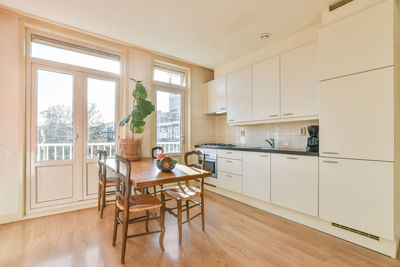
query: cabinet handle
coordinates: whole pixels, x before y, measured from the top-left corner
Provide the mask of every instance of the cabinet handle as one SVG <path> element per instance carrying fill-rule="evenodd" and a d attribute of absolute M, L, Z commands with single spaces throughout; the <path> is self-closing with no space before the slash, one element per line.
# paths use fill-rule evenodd
<path fill-rule="evenodd" d="M 226 110 L 226 107 L 220 107 L 219 110 Z"/>
<path fill-rule="evenodd" d="M 228 160 L 225 162 L 232 163 L 232 161 Z"/>
<path fill-rule="evenodd" d="M 286 116 L 294 115 L 294 113 L 285 113 L 281 115 Z"/>
<path fill-rule="evenodd" d="M 233 119 L 229 119 L 228 122 L 232 122 L 236 120 Z"/>
<path fill-rule="evenodd" d="M 266 157 L 266 158 L 270 156 L 266 155 L 258 155 L 261 157 Z"/>
<path fill-rule="evenodd" d="M 278 117 L 278 115 L 269 115 L 269 117 Z"/>
<path fill-rule="evenodd" d="M 340 153 L 337 152 L 321 152 L 324 154 L 336 155 Z"/>
<path fill-rule="evenodd" d="M 340 162 L 334 161 L 323 160 L 324 164 L 325 163 L 338 164 Z"/>
<path fill-rule="evenodd" d="M 230 175 L 226 175 L 226 177 L 228 177 L 232 178 L 232 176 Z"/>
<path fill-rule="evenodd" d="M 287 157 L 287 159 L 298 160 L 300 158 L 292 157 Z"/>
<path fill-rule="evenodd" d="M 232 154 L 232 152 L 226 152 L 226 154 Z"/>

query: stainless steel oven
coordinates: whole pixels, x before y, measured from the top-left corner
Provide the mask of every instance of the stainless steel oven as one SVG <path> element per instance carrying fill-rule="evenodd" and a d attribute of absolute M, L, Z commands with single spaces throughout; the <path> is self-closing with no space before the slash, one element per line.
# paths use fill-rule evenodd
<path fill-rule="evenodd" d="M 217 152 L 214 150 L 205 149 L 201 149 L 205 156 L 205 169 L 210 172 L 212 173 L 212 178 L 206 178 L 205 183 L 215 186 L 216 184 L 217 175 L 218 171 Z"/>

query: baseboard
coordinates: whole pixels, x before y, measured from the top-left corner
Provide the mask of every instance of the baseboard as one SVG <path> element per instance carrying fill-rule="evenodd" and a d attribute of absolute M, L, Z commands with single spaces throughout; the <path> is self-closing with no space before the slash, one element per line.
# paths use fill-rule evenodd
<path fill-rule="evenodd" d="M 88 200 L 60 207 L 48 207 L 35 210 L 31 211 L 29 214 L 25 214 L 23 218 L 23 220 L 29 219 L 46 216 L 59 214 L 62 213 L 74 211 L 89 208 L 96 207 L 97 205 L 97 199 L 93 199 L 95 200 Z"/>
<path fill-rule="evenodd" d="M 330 222 L 311 216 L 307 215 L 288 209 L 266 202 L 249 197 L 244 195 L 219 188 L 205 185 L 205 189 L 243 203 L 260 209 L 301 224 L 306 226 L 345 240 L 367 248 L 378 252 L 393 258 L 396 258 L 398 246 L 398 240 L 393 241 L 381 238 L 379 241 L 372 239 L 332 226 Z"/>
<path fill-rule="evenodd" d="M 14 213 L 16 214 L 9 214 L 1 216 L 0 217 L 0 225 L 3 224 L 5 224 L 18 221 L 18 213 Z"/>

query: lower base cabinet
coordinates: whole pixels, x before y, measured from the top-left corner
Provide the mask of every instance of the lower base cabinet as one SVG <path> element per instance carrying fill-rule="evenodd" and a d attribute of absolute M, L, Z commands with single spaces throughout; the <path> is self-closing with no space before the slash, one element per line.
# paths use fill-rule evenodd
<path fill-rule="evenodd" d="M 243 152 L 243 194 L 261 200 L 270 202 L 270 172 L 271 168 L 270 163 L 270 153 Z"/>
<path fill-rule="evenodd" d="M 318 215 L 318 157 L 308 156 L 289 155 L 277 154 L 271 154 L 271 203 L 285 207 L 306 214 L 317 217 Z"/>
<path fill-rule="evenodd" d="M 390 162 L 385 162 L 329 158 L 320 158 L 320 172 L 319 176 L 320 182 L 320 197 L 319 214 L 320 218 L 364 232 L 394 241 L 394 164 Z"/>
<path fill-rule="evenodd" d="M 235 174 L 221 171 L 218 172 L 217 187 L 219 187 L 231 191 L 239 193 L 242 193 L 242 176 L 240 175 Z"/>

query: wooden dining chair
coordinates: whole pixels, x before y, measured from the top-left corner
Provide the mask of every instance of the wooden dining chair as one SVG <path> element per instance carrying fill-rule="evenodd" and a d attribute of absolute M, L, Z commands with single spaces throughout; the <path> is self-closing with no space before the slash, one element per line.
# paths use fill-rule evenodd
<path fill-rule="evenodd" d="M 104 207 L 106 206 L 106 203 L 114 202 L 114 200 L 107 200 L 107 196 L 111 196 L 115 195 L 115 190 L 109 191 L 107 191 L 107 188 L 116 186 L 116 178 L 114 177 L 107 177 L 107 169 L 106 165 L 107 155 L 106 151 L 102 150 L 97 150 L 99 158 L 98 161 L 99 168 L 98 173 L 98 209 L 100 212 L 100 218 L 104 217 L 103 216 Z"/>
<path fill-rule="evenodd" d="M 205 231 L 205 223 L 204 200 L 204 177 L 195 181 L 200 183 L 199 187 L 189 185 L 189 181 L 185 181 L 184 185 L 179 184 L 173 188 L 162 190 L 161 200 L 164 202 L 171 200 L 176 200 L 176 206 L 171 208 L 167 207 L 166 206 L 166 210 L 172 215 L 177 218 L 178 227 L 179 233 L 179 242 L 181 245 L 182 239 L 182 225 L 186 223 L 200 215 L 201 215 L 202 219 L 202 230 Z M 185 165 L 191 167 L 204 170 L 205 166 L 204 153 L 200 151 L 189 151 L 185 153 L 184 158 Z M 202 159 L 202 164 L 188 164 L 188 158 L 192 155 L 196 155 L 198 160 Z M 189 210 L 197 206 L 200 206 L 200 212 L 195 215 L 191 217 L 190 216 Z M 182 212 L 186 211 L 186 220 L 182 222 Z M 185 209 L 182 208 L 182 201 L 185 201 Z M 200 198 L 200 201 L 195 201 L 196 198 Z M 178 210 L 175 214 L 174 210 Z"/>
<path fill-rule="evenodd" d="M 131 172 L 131 162 L 127 159 L 116 155 L 116 191 L 115 214 L 113 237 L 112 245 L 116 246 L 116 237 L 119 223 L 122 225 L 122 238 L 121 263 L 124 264 L 125 260 L 125 254 L 127 238 L 137 237 L 143 235 L 160 233 L 159 240 L 159 245 L 164 252 L 163 240 L 165 229 L 164 223 L 165 217 L 165 202 L 160 201 L 159 199 L 149 194 L 143 194 L 137 195 L 134 189 L 134 195 L 131 195 L 132 189 L 132 185 L 130 180 Z M 146 232 L 130 235 L 128 235 L 128 224 L 139 223 L 140 222 L 145 222 Z M 148 224 L 150 220 L 157 220 L 161 230 L 149 231 Z M 130 216 L 141 212 L 145 212 L 145 216 L 139 216 L 130 218 Z M 159 209 L 160 209 L 159 214 L 152 212 Z M 120 218 L 120 213 L 122 213 L 122 218 Z"/>
<path fill-rule="evenodd" d="M 153 160 L 154 159 L 156 159 L 158 154 L 157 152 L 159 151 L 160 153 L 164 153 L 164 151 L 163 147 L 159 146 L 155 146 L 157 147 L 153 147 L 151 152 Z M 160 187 L 162 189 L 158 190 L 157 191 L 157 186 L 153 186 L 153 192 L 154 196 L 156 196 L 160 193 L 163 188 L 162 184 Z M 148 190 L 147 191 L 148 193 Z"/>

